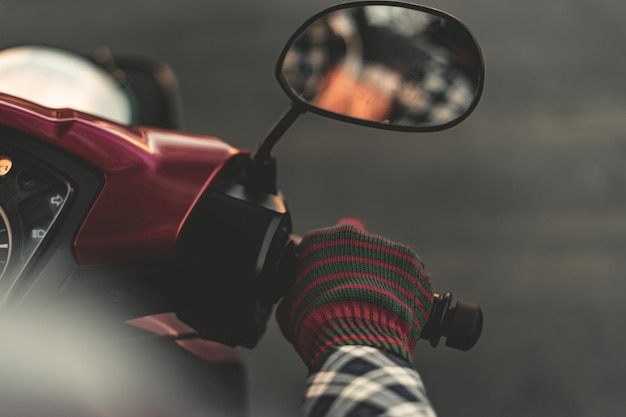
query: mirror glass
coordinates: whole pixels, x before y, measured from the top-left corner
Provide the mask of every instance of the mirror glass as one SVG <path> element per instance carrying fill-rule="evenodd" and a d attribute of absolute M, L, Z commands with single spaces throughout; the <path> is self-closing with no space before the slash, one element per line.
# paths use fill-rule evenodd
<path fill-rule="evenodd" d="M 465 26 L 453 17 L 439 11 L 420 6 L 397 4 L 368 4 L 346 5 L 330 9 L 317 15 L 300 28 L 285 47 L 277 65 L 277 76 L 281 85 L 294 102 L 303 104 L 311 111 L 352 122 L 399 130 L 437 130 L 457 124 L 473 110 L 481 94 L 484 74 L 482 55 L 474 38 Z"/>

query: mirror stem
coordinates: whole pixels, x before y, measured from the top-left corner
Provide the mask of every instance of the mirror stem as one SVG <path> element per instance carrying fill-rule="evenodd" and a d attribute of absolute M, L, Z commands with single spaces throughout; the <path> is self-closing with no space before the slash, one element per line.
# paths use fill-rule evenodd
<path fill-rule="evenodd" d="M 271 160 L 272 158 L 271 152 L 277 142 L 298 117 L 305 111 L 303 106 L 294 104 L 292 104 L 286 112 L 281 117 L 269 132 L 263 140 L 255 153 L 252 157 L 252 160 L 256 162 L 266 162 Z"/>

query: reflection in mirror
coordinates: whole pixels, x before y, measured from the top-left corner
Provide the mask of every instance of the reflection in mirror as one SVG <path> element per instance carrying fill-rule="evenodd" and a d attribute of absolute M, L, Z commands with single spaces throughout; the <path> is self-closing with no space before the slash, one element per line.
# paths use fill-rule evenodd
<path fill-rule="evenodd" d="M 333 10 L 310 22 L 287 46 L 279 63 L 279 81 L 294 100 L 306 103 L 327 112 L 389 127 L 408 128 L 433 128 L 454 123 L 463 118 L 473 109 L 482 89 L 483 70 L 481 53 L 472 36 L 462 24 L 450 16 L 428 9 L 396 5 L 363 5 Z"/>

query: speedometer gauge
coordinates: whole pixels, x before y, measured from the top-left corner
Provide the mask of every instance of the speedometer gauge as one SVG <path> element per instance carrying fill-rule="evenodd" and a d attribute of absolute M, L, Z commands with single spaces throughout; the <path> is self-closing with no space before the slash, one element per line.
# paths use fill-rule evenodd
<path fill-rule="evenodd" d="M 0 278 L 2 277 L 6 269 L 11 253 L 11 232 L 7 216 L 3 209 L 0 206 Z"/>
<path fill-rule="evenodd" d="M 34 265 L 35 256 L 42 243 L 48 236 L 55 221 L 65 205 L 70 193 L 70 185 L 64 178 L 51 170 L 37 159 L 23 155 L 18 151 L 0 147 L 0 295 L 22 277 L 22 273 L 29 267 Z"/>

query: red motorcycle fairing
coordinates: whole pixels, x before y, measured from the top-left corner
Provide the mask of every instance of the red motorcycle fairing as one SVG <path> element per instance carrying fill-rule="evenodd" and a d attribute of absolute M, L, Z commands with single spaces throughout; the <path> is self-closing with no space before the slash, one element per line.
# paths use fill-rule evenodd
<path fill-rule="evenodd" d="M 74 250 L 77 263 L 83 265 L 173 256 L 179 232 L 195 202 L 225 164 L 233 157 L 249 153 L 230 146 L 217 138 L 144 127 L 127 127 L 83 113 L 68 109 L 51 109 L 11 96 L 0 94 L 0 124 L 31 134 L 87 163 L 101 173 L 104 184 L 97 198 L 83 222 L 74 240 Z"/>

